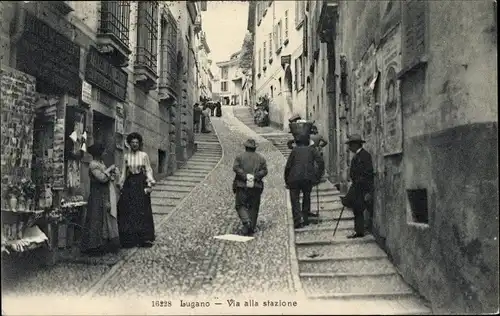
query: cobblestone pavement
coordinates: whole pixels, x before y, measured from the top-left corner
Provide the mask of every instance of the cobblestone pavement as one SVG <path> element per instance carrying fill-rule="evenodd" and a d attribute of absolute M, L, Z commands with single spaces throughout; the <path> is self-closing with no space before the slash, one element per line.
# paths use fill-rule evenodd
<path fill-rule="evenodd" d="M 181 209 L 165 223 L 157 227 L 157 240 L 155 246 L 149 249 L 140 249 L 96 292 L 96 296 L 137 297 L 152 296 L 170 297 L 220 295 L 236 295 L 253 291 L 261 293 L 293 292 L 293 284 L 290 272 L 286 199 L 282 181 L 283 156 L 268 142 L 260 143 L 258 151 L 265 155 L 268 161 L 269 175 L 266 179 L 266 188 L 264 192 L 258 224 L 258 231 L 254 240 L 244 243 L 216 240 L 213 236 L 230 233 L 237 233 L 241 225 L 234 209 L 234 196 L 231 189 L 233 175 L 232 166 L 234 159 L 243 149 L 242 144 L 248 136 L 241 132 L 233 117 L 224 115 L 222 119 L 213 119 L 213 125 L 219 136 L 224 152 L 222 161 L 205 181 L 204 185 L 197 187 L 183 204 Z"/>

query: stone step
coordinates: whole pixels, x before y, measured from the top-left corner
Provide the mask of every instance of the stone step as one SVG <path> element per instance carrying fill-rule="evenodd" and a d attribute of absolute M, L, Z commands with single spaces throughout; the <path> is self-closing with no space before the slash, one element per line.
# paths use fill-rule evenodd
<path fill-rule="evenodd" d="M 162 182 L 155 185 L 154 190 L 171 191 L 191 191 L 196 185 L 197 184 L 187 183 L 173 183 L 165 181 L 162 181 Z"/>
<path fill-rule="evenodd" d="M 341 200 L 336 201 L 332 201 L 322 202 L 320 199 L 319 204 L 320 211 L 321 210 L 332 210 L 339 209 L 339 211 L 343 207 L 340 201 Z M 311 197 L 311 209 L 317 209 L 317 205 L 318 205 L 317 201 Z"/>
<path fill-rule="evenodd" d="M 376 315 L 430 315 L 431 311 L 420 299 L 416 297 L 412 291 L 399 291 L 397 292 L 361 293 L 344 293 L 308 295 L 309 299 L 318 303 L 322 309 L 341 311 L 334 314 L 355 315 L 369 314 Z"/>
<path fill-rule="evenodd" d="M 319 191 L 316 191 L 316 189 L 312 189 L 314 190 L 311 193 L 311 200 L 312 204 L 313 202 L 317 203 L 319 196 L 319 202 L 320 204 L 325 203 L 330 203 L 334 202 L 340 204 L 341 204 L 341 200 L 339 195 L 325 194 L 321 195 Z"/>
<path fill-rule="evenodd" d="M 302 273 L 360 273 L 360 274 L 373 272 L 384 273 L 396 272 L 396 271 L 393 265 L 386 256 L 360 256 L 348 258 L 342 257 L 327 257 L 305 258 L 299 259 L 299 271 Z"/>
<path fill-rule="evenodd" d="M 174 206 L 166 206 L 152 205 L 152 211 L 154 215 L 167 215 L 176 207 Z"/>
<path fill-rule="evenodd" d="M 176 186 L 196 186 L 202 180 L 194 180 L 188 179 L 190 180 L 185 180 L 169 177 L 166 183 L 167 185 Z"/>
<path fill-rule="evenodd" d="M 320 207 L 319 216 L 319 220 L 322 221 L 337 221 L 339 218 L 342 212 L 341 222 L 342 221 L 349 220 L 354 218 L 353 212 L 352 211 L 348 209 L 344 209 L 343 213 L 340 208 L 330 209 L 321 209 Z M 311 206 L 311 212 L 316 214 L 317 210 L 316 204 L 315 204 Z M 310 219 L 315 221 L 316 223 L 318 218 L 312 217 Z"/>
<path fill-rule="evenodd" d="M 339 293 L 351 293 L 355 294 L 370 293 L 408 293 L 411 289 L 396 272 L 384 273 L 376 273 L 373 272 L 369 273 L 300 273 L 300 278 L 305 294 L 313 294 L 319 293 L 329 295 Z"/>
<path fill-rule="evenodd" d="M 321 257 L 337 256 L 354 257 L 360 254 L 367 255 L 385 255 L 385 252 L 372 240 L 367 240 L 364 238 L 354 239 L 341 243 L 322 243 L 317 241 L 313 242 L 304 240 L 295 242 L 296 244 L 297 256 L 301 258 L 313 256 L 311 257 L 323 256 Z M 334 237 L 338 240 L 338 235 Z"/>
<path fill-rule="evenodd" d="M 157 206 L 175 206 L 183 199 L 180 197 L 151 197 L 151 204 Z"/>
<path fill-rule="evenodd" d="M 178 170 L 181 170 L 190 172 L 193 171 L 199 172 L 203 172 L 206 174 L 213 170 L 213 167 L 198 167 L 188 166 L 184 165 L 183 167 Z"/>
<path fill-rule="evenodd" d="M 295 229 L 295 234 L 298 234 L 307 233 L 310 231 L 326 230 L 330 230 L 333 234 L 333 231 L 337 223 L 337 221 L 332 219 L 333 220 L 322 220 L 320 219 L 319 221 L 315 221 L 309 225 L 303 228 L 297 229 Z M 339 223 L 337 231 L 340 230 L 344 230 L 353 229 L 354 227 L 354 222 L 351 220 L 341 220 Z"/>
<path fill-rule="evenodd" d="M 327 240 L 333 238 L 345 238 L 350 234 L 354 233 L 354 221 L 353 220 L 349 221 L 339 221 L 339 227 L 336 232 L 334 237 L 333 235 L 335 227 L 337 223 L 336 221 L 331 221 L 331 228 L 327 229 L 303 231 L 295 234 L 295 241 L 298 242 L 316 240 Z M 340 225 L 342 223 L 345 223 L 341 228 Z M 306 227 L 310 227 L 314 225 L 309 225 Z"/>
<path fill-rule="evenodd" d="M 188 178 L 180 176 L 172 176 L 168 178 L 169 183 L 174 184 L 180 183 L 197 184 L 201 182 L 204 178 L 205 177 Z"/>
<path fill-rule="evenodd" d="M 198 172 L 190 171 L 179 171 L 174 174 L 176 176 L 182 176 L 193 177 L 200 176 L 205 177 L 208 173 L 209 172 L 203 171 Z"/>
<path fill-rule="evenodd" d="M 206 175 L 201 175 L 199 174 L 190 176 L 174 174 L 174 175 L 168 177 L 167 180 L 184 180 L 188 181 L 191 180 L 195 180 L 200 181 L 205 178 Z"/>
<path fill-rule="evenodd" d="M 202 166 L 200 167 L 209 166 L 213 166 L 217 164 L 217 161 L 211 162 L 213 161 L 198 160 L 194 161 L 192 160 L 188 160 L 185 165 L 186 166 Z"/>
<path fill-rule="evenodd" d="M 151 194 L 151 198 L 176 198 L 181 199 L 188 195 L 191 190 L 183 192 L 168 191 L 158 190 L 153 190 L 153 192 Z"/>
<path fill-rule="evenodd" d="M 188 160 L 191 162 L 204 162 L 217 163 L 220 159 L 220 157 L 194 157 Z"/>

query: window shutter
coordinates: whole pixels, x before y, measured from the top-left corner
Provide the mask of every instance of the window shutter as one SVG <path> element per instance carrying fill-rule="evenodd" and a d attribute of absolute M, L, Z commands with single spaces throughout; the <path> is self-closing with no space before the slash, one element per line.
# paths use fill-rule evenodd
<path fill-rule="evenodd" d="M 288 14 L 288 10 L 285 10 L 285 19 L 284 17 L 285 21 L 284 22 L 285 24 L 284 29 L 285 27 L 285 32 L 284 36 L 285 40 L 289 38 L 288 37 L 289 33 L 288 35 L 289 30 L 288 26 L 289 22 L 288 19 L 289 21 Z"/>
<path fill-rule="evenodd" d="M 294 67 L 295 69 L 294 73 L 295 77 L 295 90 L 297 90 L 298 86 L 298 68 L 299 70 L 298 63 L 298 59 L 299 58 L 295 59 Z"/>
<path fill-rule="evenodd" d="M 272 58 L 273 54 L 273 42 L 272 33 L 273 32 L 269 33 L 269 58 Z"/>
<path fill-rule="evenodd" d="M 303 56 L 300 57 L 301 61 L 301 87 L 303 88 L 305 85 L 305 58 L 303 58 Z"/>

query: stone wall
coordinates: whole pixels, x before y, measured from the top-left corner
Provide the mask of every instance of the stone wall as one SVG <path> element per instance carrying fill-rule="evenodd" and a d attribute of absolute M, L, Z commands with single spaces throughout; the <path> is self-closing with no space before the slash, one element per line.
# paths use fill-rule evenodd
<path fill-rule="evenodd" d="M 408 2 L 409 7 L 401 8 L 398 1 L 359 2 L 343 1 L 339 3 L 339 23 L 337 34 L 337 61 L 342 53 L 347 59 L 348 105 L 348 132 L 361 132 L 367 140 L 367 148 L 372 154 L 376 171 L 375 212 L 375 234 L 407 281 L 431 302 L 434 312 L 484 313 L 496 311 L 498 307 L 498 218 L 497 95 L 496 78 L 497 64 L 495 12 L 492 1 L 470 1 Z M 407 190 L 426 189 L 428 204 L 428 223 L 416 221 L 412 213 Z M 413 44 L 405 39 L 413 31 Z M 400 12 L 408 13 L 407 18 L 402 18 Z M 416 21 L 413 28 L 410 19 Z"/>

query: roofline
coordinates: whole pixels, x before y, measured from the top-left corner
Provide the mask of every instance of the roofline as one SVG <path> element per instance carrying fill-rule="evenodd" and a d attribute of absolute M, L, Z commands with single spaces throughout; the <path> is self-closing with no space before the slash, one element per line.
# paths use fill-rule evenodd
<path fill-rule="evenodd" d="M 239 58 L 234 59 L 220 62 L 218 62 L 215 64 L 219 67 L 223 66 L 227 66 L 238 63 L 239 62 Z"/>

